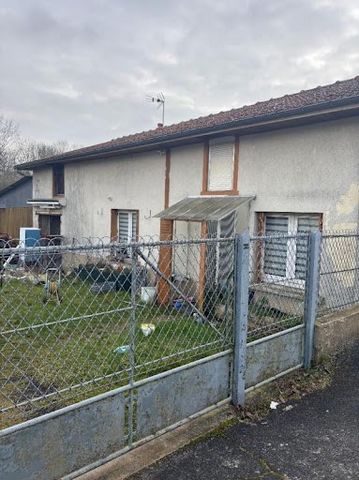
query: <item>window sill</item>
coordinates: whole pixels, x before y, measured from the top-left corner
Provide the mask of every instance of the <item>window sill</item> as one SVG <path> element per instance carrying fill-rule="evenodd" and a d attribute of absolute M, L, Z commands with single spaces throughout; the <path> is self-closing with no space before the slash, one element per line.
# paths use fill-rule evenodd
<path fill-rule="evenodd" d="M 239 195 L 239 194 L 238 190 L 233 190 L 232 188 L 232 190 L 214 191 L 207 191 L 209 190 L 203 191 L 202 190 L 201 195 L 223 195 L 234 196 Z"/>

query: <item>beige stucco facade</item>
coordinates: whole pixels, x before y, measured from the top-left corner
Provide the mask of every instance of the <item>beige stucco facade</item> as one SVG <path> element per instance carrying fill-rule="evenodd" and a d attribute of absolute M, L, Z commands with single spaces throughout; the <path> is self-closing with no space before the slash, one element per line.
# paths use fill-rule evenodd
<path fill-rule="evenodd" d="M 352 230 L 358 228 L 359 210 L 359 118 L 334 121 L 242 137 L 240 145 L 239 180 L 239 190 L 242 195 L 255 194 L 256 198 L 251 205 L 251 215 L 250 228 L 254 228 L 255 212 L 323 213 L 323 226 L 325 230 Z"/>
<path fill-rule="evenodd" d="M 325 230 L 352 230 L 358 228 L 359 208 L 359 120 L 357 117 L 279 130 L 240 137 L 238 190 L 240 195 L 256 195 L 251 205 L 249 225 L 251 232 L 255 229 L 256 212 L 322 213 Z M 139 236 L 159 235 L 159 220 L 153 216 L 164 208 L 166 156 L 164 151 L 154 150 L 149 152 L 99 160 L 85 161 L 65 165 L 65 196 L 61 201 L 66 205 L 62 208 L 61 233 L 68 238 L 97 237 L 111 236 L 111 209 L 139 210 Z M 203 169 L 203 143 L 195 143 L 185 146 L 172 148 L 169 181 L 169 204 L 171 205 L 187 196 L 201 194 Z M 52 169 L 48 167 L 34 171 L 33 198 L 52 198 Z M 178 222 L 176 234 L 199 234 L 199 227 L 189 227 L 183 222 Z"/>

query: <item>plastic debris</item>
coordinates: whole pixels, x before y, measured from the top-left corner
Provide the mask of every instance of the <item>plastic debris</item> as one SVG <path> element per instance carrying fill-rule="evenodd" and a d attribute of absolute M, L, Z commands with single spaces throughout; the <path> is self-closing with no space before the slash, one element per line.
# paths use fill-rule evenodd
<path fill-rule="evenodd" d="M 203 318 L 199 315 L 197 313 L 193 313 L 192 315 L 195 320 L 198 324 L 203 325 L 205 322 Z"/>
<path fill-rule="evenodd" d="M 113 353 L 119 354 L 123 354 L 129 352 L 130 348 L 130 346 L 128 345 L 123 345 L 114 349 Z"/>
<path fill-rule="evenodd" d="M 276 409 L 279 404 L 278 402 L 272 401 L 271 401 L 270 405 L 270 409 Z"/>
<path fill-rule="evenodd" d="M 155 325 L 151 323 L 142 323 L 140 327 L 143 334 L 147 337 L 153 333 L 155 329 Z"/>
<path fill-rule="evenodd" d="M 294 408 L 293 405 L 289 405 L 285 407 L 284 410 L 285 411 L 289 411 Z"/>

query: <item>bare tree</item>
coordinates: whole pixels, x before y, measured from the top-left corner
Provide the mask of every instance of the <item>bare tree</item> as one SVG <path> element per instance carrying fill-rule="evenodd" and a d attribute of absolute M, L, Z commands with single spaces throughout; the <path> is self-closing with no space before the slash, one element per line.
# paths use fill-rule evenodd
<path fill-rule="evenodd" d="M 0 175 L 3 175 L 9 172 L 12 172 L 15 164 L 15 157 L 13 154 L 14 149 L 16 149 L 16 145 L 19 139 L 18 126 L 14 121 L 7 119 L 4 116 L 0 115 Z"/>
<path fill-rule="evenodd" d="M 19 125 L 12 120 L 0 115 L 0 189 L 18 178 L 19 174 L 15 170 L 16 164 L 24 163 L 57 155 L 69 150 L 75 149 L 76 147 L 63 140 L 52 143 L 39 142 L 28 138 L 22 137 L 19 132 Z"/>
<path fill-rule="evenodd" d="M 71 150 L 77 147 L 63 140 L 53 143 L 49 143 L 39 142 L 29 139 L 21 138 L 18 143 L 16 150 L 16 163 L 24 163 L 36 160 L 50 157 L 58 155 L 66 151 Z"/>

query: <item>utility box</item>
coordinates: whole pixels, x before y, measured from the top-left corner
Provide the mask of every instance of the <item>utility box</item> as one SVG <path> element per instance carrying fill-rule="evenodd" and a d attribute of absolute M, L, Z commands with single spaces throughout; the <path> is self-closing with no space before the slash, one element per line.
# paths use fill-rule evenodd
<path fill-rule="evenodd" d="M 19 237 L 20 242 L 19 244 L 20 248 L 25 248 L 30 250 L 32 246 L 39 246 L 40 244 L 41 232 L 39 228 L 21 227 L 20 230 L 20 239 Z M 29 253 L 24 253 L 20 255 L 20 259 L 24 262 L 33 262 L 37 260 L 37 256 L 29 251 Z"/>

